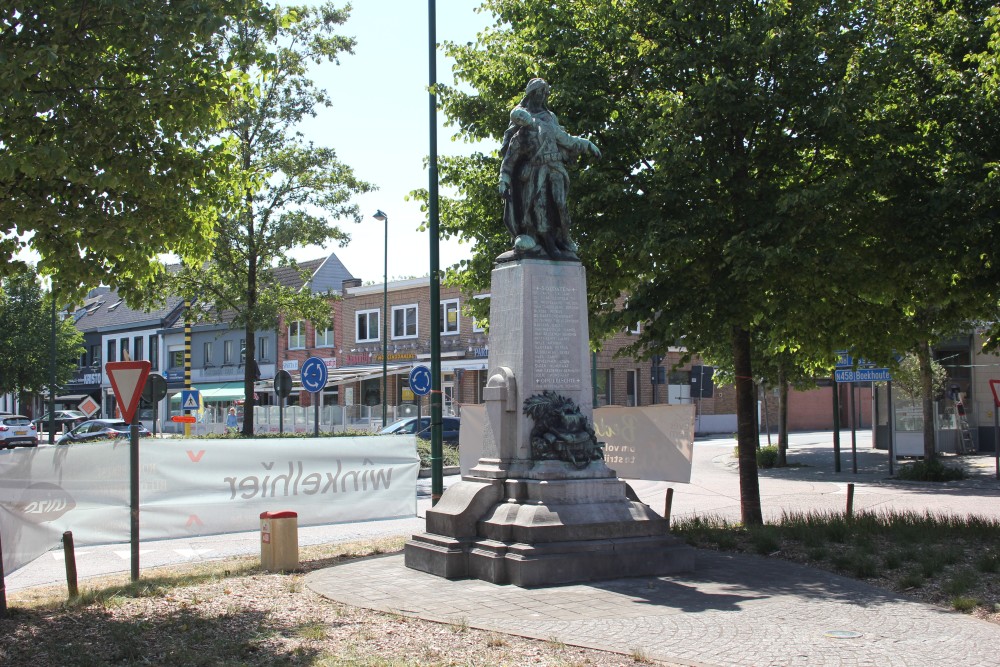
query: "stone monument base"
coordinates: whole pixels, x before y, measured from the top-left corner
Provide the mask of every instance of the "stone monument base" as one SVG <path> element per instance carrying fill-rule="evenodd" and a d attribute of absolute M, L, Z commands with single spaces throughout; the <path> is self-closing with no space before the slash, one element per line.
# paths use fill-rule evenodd
<path fill-rule="evenodd" d="M 512 584 L 524 587 L 626 577 L 662 575 L 694 569 L 694 550 L 668 534 L 668 522 L 638 500 L 624 482 L 602 463 L 587 470 L 586 477 L 548 479 L 555 464 L 549 462 L 534 477 L 503 479 L 469 476 L 447 490 L 437 505 L 427 512 L 426 532 L 415 536 L 405 544 L 405 566 L 450 579 L 475 578 L 499 584 Z"/>

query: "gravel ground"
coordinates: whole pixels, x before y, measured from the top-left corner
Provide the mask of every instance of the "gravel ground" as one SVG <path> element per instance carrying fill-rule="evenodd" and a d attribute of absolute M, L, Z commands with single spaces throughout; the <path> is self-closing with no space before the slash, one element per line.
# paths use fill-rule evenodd
<path fill-rule="evenodd" d="M 11 667 L 110 665 L 300 665 L 343 666 L 452 665 L 628 666 L 656 664 L 641 654 L 628 656 L 472 629 L 462 625 L 444 625 L 342 605 L 318 596 L 302 584 L 303 572 L 337 563 L 338 556 L 309 560 L 301 572 L 285 575 L 260 572 L 257 559 L 249 558 L 193 568 L 145 573 L 137 590 L 123 591 L 128 576 L 88 582 L 79 602 L 67 606 L 57 601 L 65 594 L 65 588 L 31 589 L 11 596 L 9 618 L 0 621 L 0 664 Z M 183 571 L 183 585 L 176 585 Z"/>

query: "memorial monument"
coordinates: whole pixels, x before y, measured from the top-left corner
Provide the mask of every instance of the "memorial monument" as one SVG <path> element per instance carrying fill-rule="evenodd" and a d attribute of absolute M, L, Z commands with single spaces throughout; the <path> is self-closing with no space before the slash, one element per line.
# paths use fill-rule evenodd
<path fill-rule="evenodd" d="M 482 457 L 466 477 L 447 489 L 435 507 L 427 511 L 426 532 L 414 536 L 405 546 L 405 563 L 409 567 L 447 578 L 477 578 L 491 582 L 530 586 L 634 576 L 667 574 L 694 568 L 694 550 L 668 535 L 668 522 L 644 505 L 606 463 L 593 429 L 586 277 L 570 235 L 567 162 L 583 154 L 600 158 L 600 151 L 589 140 L 567 134 L 547 105 L 550 87 L 543 79 L 531 79 L 521 102 L 513 109 L 500 151 L 502 158 L 499 191 L 504 203 L 504 222 L 511 234 L 513 248 L 496 259 L 491 285 L 489 377 L 484 393 L 487 414 Z"/>

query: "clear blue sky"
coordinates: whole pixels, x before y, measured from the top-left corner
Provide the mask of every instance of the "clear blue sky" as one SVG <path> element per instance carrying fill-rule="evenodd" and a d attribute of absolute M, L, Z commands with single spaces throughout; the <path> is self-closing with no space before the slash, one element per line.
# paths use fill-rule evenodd
<path fill-rule="evenodd" d="M 342 220 L 338 225 L 353 236 L 347 248 L 331 248 L 354 275 L 366 282 L 382 282 L 385 225 L 370 216 L 379 208 L 389 217 L 388 279 L 428 275 L 430 238 L 416 229 L 425 217 L 416 202 L 404 200 L 411 190 L 428 187 L 428 174 L 423 162 L 429 153 L 428 40 L 428 3 L 421 0 L 355 0 L 351 15 L 341 32 L 358 40 L 354 55 L 343 55 L 340 65 L 316 67 L 314 81 L 329 91 L 334 105 L 303 126 L 306 137 L 318 144 L 334 148 L 343 162 L 352 166 L 359 177 L 378 187 L 377 191 L 356 198 L 365 220 L 360 224 Z M 473 42 L 477 33 L 494 21 L 491 14 L 474 12 L 480 0 L 437 0 L 437 41 Z M 469 153 L 472 147 L 450 140 L 455 130 L 444 127 L 444 113 L 438 112 L 438 155 Z M 471 246 L 451 241 L 439 244 L 441 269 L 471 255 Z M 437 80 L 442 83 L 452 83 L 452 63 L 438 53 Z M 313 247 L 291 253 L 301 261 L 322 256 L 326 250 Z M 307 4 L 319 4 L 318 0 L 306 0 Z"/>

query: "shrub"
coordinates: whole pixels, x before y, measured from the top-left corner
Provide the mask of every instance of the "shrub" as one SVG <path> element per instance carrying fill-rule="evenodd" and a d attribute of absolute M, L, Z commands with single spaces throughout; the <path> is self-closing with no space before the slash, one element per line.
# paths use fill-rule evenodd
<path fill-rule="evenodd" d="M 778 449 L 776 445 L 770 445 L 756 448 L 756 460 L 758 468 L 771 468 L 776 466 L 778 457 Z M 739 450 L 738 446 L 733 449 L 733 457 L 739 459 Z"/>
<path fill-rule="evenodd" d="M 963 469 L 945 465 L 935 458 L 928 461 L 923 460 L 902 466 L 897 473 L 897 478 L 910 481 L 920 481 L 943 482 L 965 479 L 967 475 Z"/>
<path fill-rule="evenodd" d="M 771 468 L 776 466 L 778 458 L 778 448 L 775 444 L 769 446 L 759 447 L 756 452 L 757 468 Z"/>

